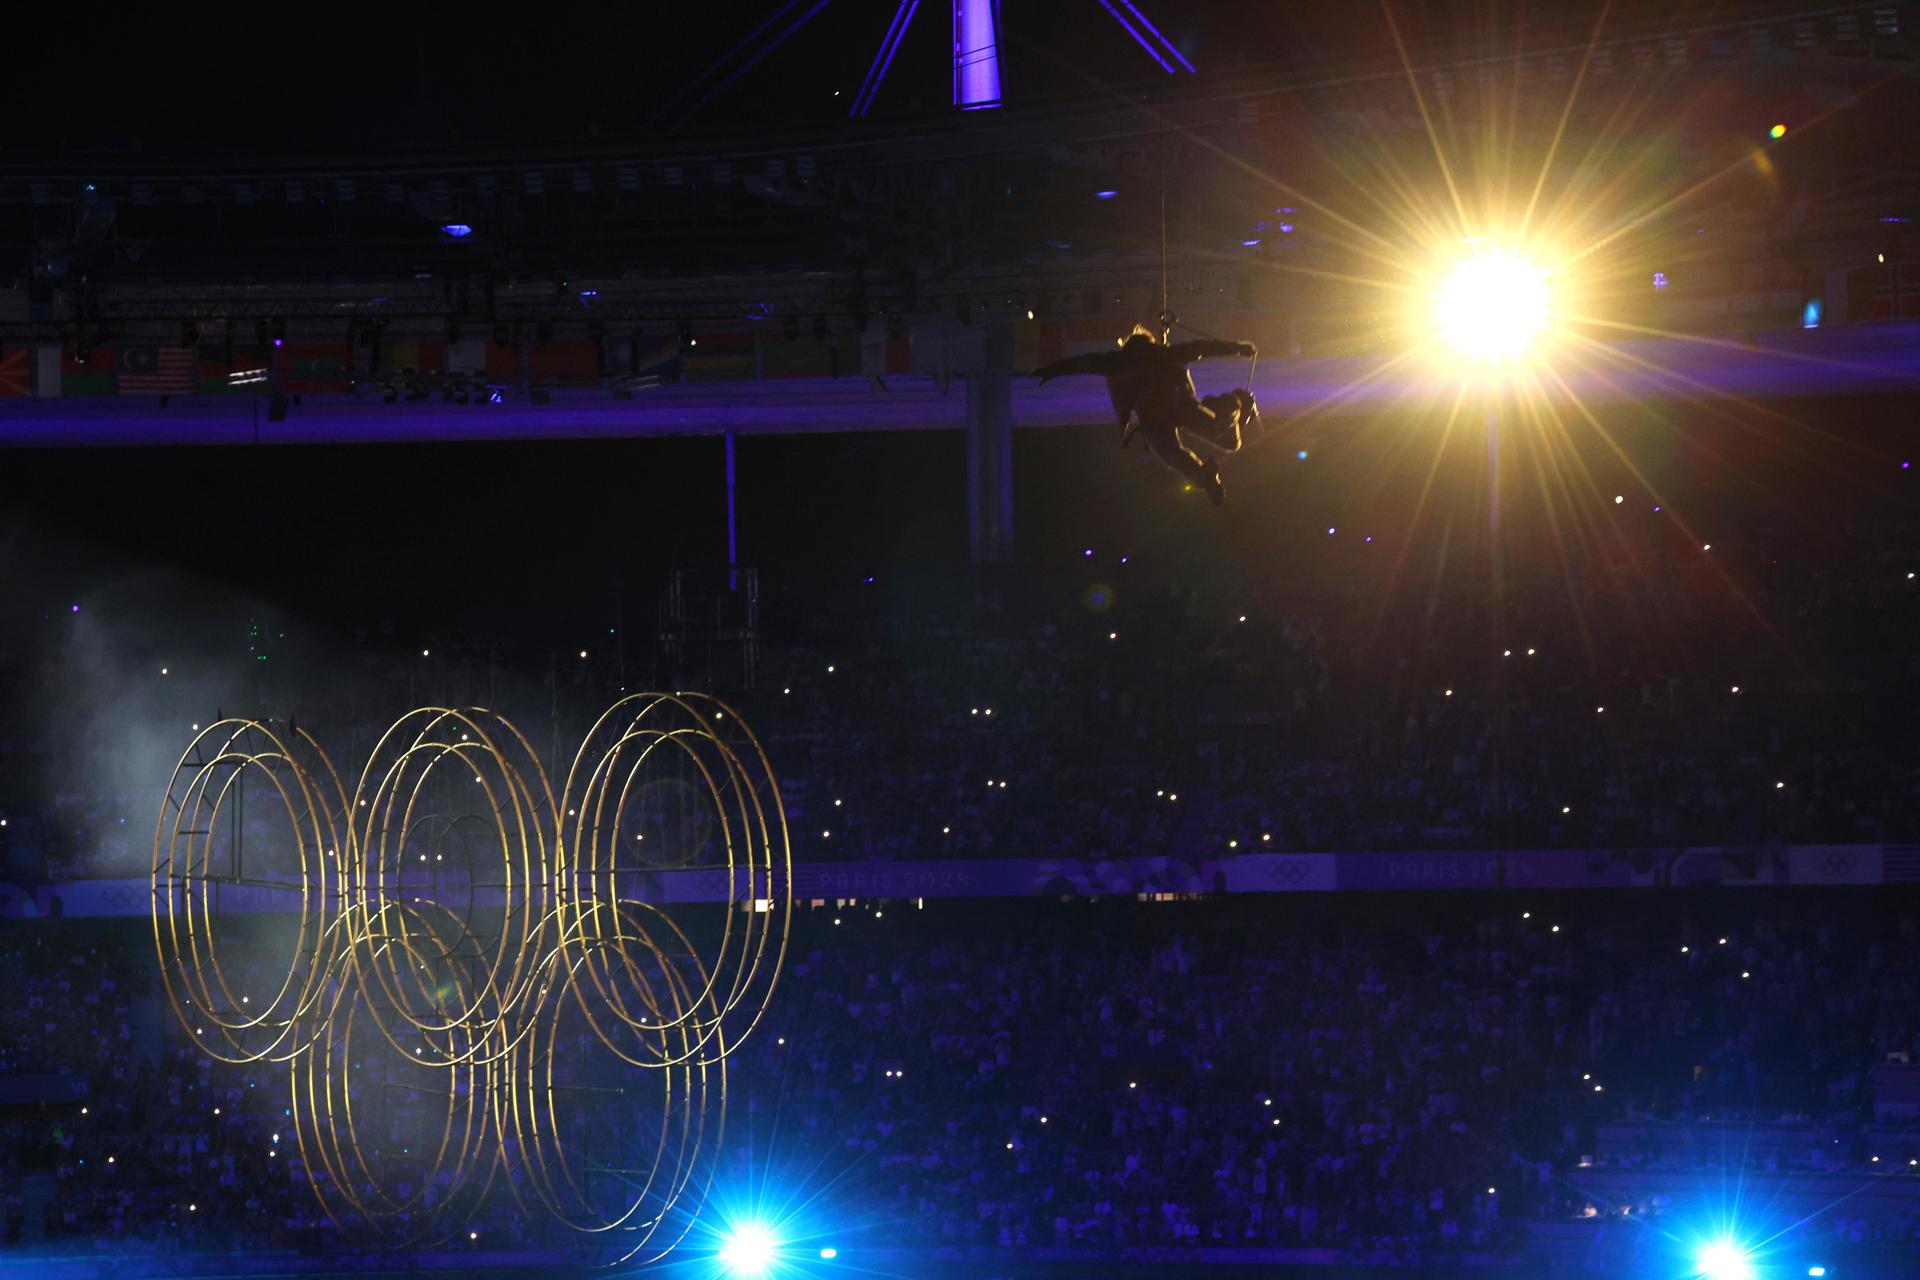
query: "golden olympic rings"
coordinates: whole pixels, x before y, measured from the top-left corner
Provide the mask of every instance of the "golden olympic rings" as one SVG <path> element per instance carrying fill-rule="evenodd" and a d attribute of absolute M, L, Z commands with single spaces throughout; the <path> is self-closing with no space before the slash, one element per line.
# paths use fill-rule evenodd
<path fill-rule="evenodd" d="M 731 708 L 702 694 L 655 694 L 627 696 L 601 716 L 574 757 L 558 797 L 531 743 L 502 715 L 477 708 L 420 708 L 399 719 L 377 742 L 350 797 L 318 742 L 295 725 L 227 718 L 198 733 L 178 763 L 156 827 L 151 884 L 155 952 L 174 1013 L 201 1050 L 226 1063 L 287 1062 L 295 1143 L 321 1207 L 334 1222 L 413 1242 L 443 1237 L 473 1218 L 494 1188 L 607 1245 L 610 1261 L 648 1261 L 673 1248 L 697 1216 L 724 1123 L 725 1059 L 764 1015 L 782 967 L 791 912 L 791 852 L 778 788 L 758 741 Z M 727 909 L 688 925 L 645 897 L 650 872 L 688 868 L 717 879 Z"/>

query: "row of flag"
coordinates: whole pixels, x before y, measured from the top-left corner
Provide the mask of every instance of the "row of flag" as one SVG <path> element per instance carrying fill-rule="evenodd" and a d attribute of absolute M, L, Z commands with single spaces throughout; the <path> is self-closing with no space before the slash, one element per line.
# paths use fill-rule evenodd
<path fill-rule="evenodd" d="M 453 341 L 382 341 L 378 352 L 343 341 L 288 340 L 280 347 L 205 344 L 195 347 L 118 340 L 83 349 L 70 345 L 0 346 L 0 397 L 259 394 L 274 382 L 291 394 L 345 393 L 357 385 L 470 382 L 517 388 L 523 378 L 523 348 L 470 337 Z M 985 364 L 986 327 L 935 319 L 909 324 L 893 319 L 865 328 L 703 330 L 667 336 L 627 335 L 533 343 L 524 348 L 525 377 L 533 386 L 591 388 L 643 377 L 671 383 L 918 374 L 937 378 Z M 1264 356 L 1332 356 L 1365 349 L 1381 338 L 1365 324 L 1341 323 L 1338 316 L 1298 321 L 1272 312 L 1227 311 L 1182 316 L 1173 338 L 1214 337 L 1255 342 Z M 1014 320 L 1013 369 L 1026 371 L 1066 356 L 1112 348 L 1138 317 L 1116 314 Z M 1920 262 L 1886 263 L 1852 273 L 1850 320 L 1920 316 Z M 1759 285 L 1758 299 L 1772 301 L 1768 287 L 1798 307 L 1792 273 L 1776 278 L 1692 265 L 1666 301 L 1685 309 L 1739 301 Z"/>
<path fill-rule="evenodd" d="M 197 347 L 118 340 L 83 348 L 73 345 L 0 345 L 0 398 L 257 394 L 274 384 L 292 394 L 344 393 L 359 385 L 467 382 L 514 387 L 525 377 L 536 387 L 595 387 L 633 377 L 691 382 L 850 376 L 909 372 L 912 340 L 897 328 L 872 339 L 850 331 L 788 335 L 763 331 L 699 332 L 686 339 L 633 337 L 536 343 L 522 348 L 483 340 L 382 343 L 376 363 L 370 350 L 346 342 L 288 341 L 277 347 L 202 345 Z"/>

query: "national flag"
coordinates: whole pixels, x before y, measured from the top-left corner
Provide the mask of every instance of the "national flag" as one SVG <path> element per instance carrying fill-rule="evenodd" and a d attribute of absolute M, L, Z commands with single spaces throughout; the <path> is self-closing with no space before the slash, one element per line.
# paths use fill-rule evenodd
<path fill-rule="evenodd" d="M 116 375 L 115 353 L 111 345 L 99 345 L 83 350 L 70 346 L 61 348 L 60 393 L 64 396 L 111 395 L 115 393 Z"/>
<path fill-rule="evenodd" d="M 449 374 L 468 376 L 481 376 L 487 372 L 487 351 L 490 344 L 485 337 L 463 337 L 448 344 L 445 366 Z"/>
<path fill-rule="evenodd" d="M 417 375 L 437 374 L 443 371 L 445 351 L 443 343 L 427 341 L 423 342 L 390 342 L 383 345 L 380 370 L 382 374 L 411 373 Z"/>
<path fill-rule="evenodd" d="M 755 376 L 757 358 L 755 333 L 751 331 L 696 333 L 682 349 L 683 378 L 687 381 L 716 381 L 749 380 Z"/>
<path fill-rule="evenodd" d="M 767 379 L 775 379 L 834 376 L 839 372 L 836 345 L 831 334 L 816 336 L 809 334 L 788 335 L 763 331 L 759 336 L 759 359 L 760 377 Z"/>
<path fill-rule="evenodd" d="M 224 342 L 202 343 L 197 353 L 196 390 L 200 395 L 257 394 L 268 384 L 269 356 L 268 351 L 247 346 L 228 347 Z"/>
<path fill-rule="evenodd" d="M 1182 317 L 1176 324 L 1172 338 L 1176 343 L 1209 337 L 1235 342 L 1252 342 L 1261 358 L 1280 357 L 1289 353 L 1293 341 L 1288 318 L 1277 314 L 1245 311 L 1196 313 L 1192 318 Z M 1244 381 L 1244 369 L 1237 376 Z"/>
<path fill-rule="evenodd" d="M 1920 317 L 1920 260 L 1882 265 L 1869 276 L 1870 291 L 1869 318 L 1876 320 Z"/>
<path fill-rule="evenodd" d="M 32 395 L 32 371 L 28 348 L 13 346 L 0 349 L 0 398 L 26 397 Z"/>
<path fill-rule="evenodd" d="M 535 385 L 598 385 L 602 375 L 600 344 L 591 340 L 563 340 L 534 344 L 530 354 L 530 371 Z"/>
<path fill-rule="evenodd" d="M 632 372 L 636 375 L 649 375 L 671 380 L 678 379 L 681 348 L 677 339 L 672 337 L 636 337 L 633 342 L 632 355 Z"/>
<path fill-rule="evenodd" d="M 669 335 L 635 335 L 609 338 L 605 345 L 604 370 L 610 378 L 623 382 L 641 379 L 657 382 L 678 380 L 679 340 Z"/>
<path fill-rule="evenodd" d="M 351 347 L 346 343 L 302 342 L 289 344 L 285 349 L 285 363 L 282 386 L 286 392 L 300 394 L 343 393 L 351 389 L 353 378 Z"/>
<path fill-rule="evenodd" d="M 115 349 L 119 395 L 157 395 L 188 394 L 194 391 L 197 371 L 195 350 L 187 347 L 126 344 Z"/>
<path fill-rule="evenodd" d="M 1025 373 L 1061 358 L 1066 327 L 1060 322 L 1052 320 L 1015 320 L 1014 325 L 1014 371 Z"/>
<path fill-rule="evenodd" d="M 1061 341 L 1064 354 L 1071 355 L 1093 351 L 1114 349 L 1129 333 L 1134 321 L 1115 316 L 1082 316 L 1069 317 L 1064 323 Z"/>
<path fill-rule="evenodd" d="M 485 377 L 489 383 L 503 385 L 518 385 L 521 377 L 521 360 L 520 349 L 515 345 L 488 342 L 484 362 Z"/>
<path fill-rule="evenodd" d="M 863 375 L 878 376 L 908 373 L 912 371 L 913 349 L 910 331 L 905 327 L 875 321 L 870 323 L 862 336 L 861 349 L 861 371 Z"/>
<path fill-rule="evenodd" d="M 33 380 L 35 397 L 40 398 L 58 398 L 62 392 L 61 368 L 62 362 L 62 350 L 59 346 L 47 345 L 38 347 L 34 351 L 35 376 Z"/>
<path fill-rule="evenodd" d="M 1887 883 L 1908 883 L 1920 881 L 1920 845 L 1888 845 L 1882 849 L 1883 880 Z"/>
<path fill-rule="evenodd" d="M 637 378 L 662 382 L 680 379 L 680 339 L 660 334 L 633 334 L 609 339 L 605 345 L 607 353 L 607 377 L 616 382 L 631 382 Z"/>

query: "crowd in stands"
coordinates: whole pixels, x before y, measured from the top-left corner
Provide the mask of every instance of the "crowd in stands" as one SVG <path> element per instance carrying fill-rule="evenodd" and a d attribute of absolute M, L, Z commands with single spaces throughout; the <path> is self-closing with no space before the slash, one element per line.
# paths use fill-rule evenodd
<path fill-rule="evenodd" d="M 325 740 L 349 780 L 378 735 L 404 708 L 430 702 L 499 706 L 524 726 L 558 777 L 585 727 L 624 690 L 666 687 L 708 688 L 736 703 L 767 744 L 805 859 L 836 860 L 1016 856 L 1220 856 L 1234 851 L 1663 846 L 1911 841 L 1920 764 L 1901 712 L 1920 698 L 1909 638 L 1920 620 L 1920 524 L 1896 504 L 1860 514 L 1815 548 L 1759 525 L 1701 545 L 1672 516 L 1640 502 L 1634 532 L 1606 548 L 1513 559 L 1495 600 L 1484 565 L 1406 570 L 1426 549 L 1377 548 L 1342 531 L 1317 558 L 1271 566 L 1171 563 L 1146 551 L 1091 547 L 1071 565 L 986 584 L 943 576 L 772 577 L 763 585 L 754 636 L 678 624 L 594 638 L 574 650 L 533 624 L 516 634 L 416 634 L 376 627 L 304 652 L 294 640 L 246 673 L 258 687 L 242 694 L 142 672 L 62 754 L 16 739 L 0 744 L 0 810 L 39 832 L 54 871 L 144 867 L 161 768 L 103 776 L 91 743 L 130 724 L 140 758 L 169 759 L 226 698 L 297 716 Z M 60 641 L 40 637 L 40 652 L 11 670 L 6 697 L 36 705 L 72 685 Z M 711 601 L 713 618 L 744 622 L 738 600 Z"/>
<path fill-rule="evenodd" d="M 849 904 L 802 911 L 773 1011 L 730 1062 L 731 1113 L 719 1179 L 786 1177 L 868 1244 L 1110 1247 L 1193 1244 L 1336 1249 L 1342 1256 L 1410 1261 L 1449 1249 L 1516 1250 L 1533 1223 L 1660 1211 L 1661 1175 L 1708 1171 L 1758 1180 L 1812 1169 L 1863 1185 L 1894 1178 L 1903 1195 L 1856 1198 L 1808 1231 L 1918 1244 L 1920 1132 L 1875 1125 L 1873 1069 L 1890 1055 L 1920 1053 L 1920 924 L 1910 903 L 1838 891 L 1778 893 L 1294 897 L 1169 902 Z M 343 1248 L 303 1184 L 287 1117 L 284 1068 L 212 1063 L 188 1041 L 163 1003 L 145 926 L 50 922 L 21 928 L 1 958 L 0 1089 L 54 1074 L 77 1082 L 71 1094 L 0 1102 L 0 1184 L 6 1245 L 85 1240 L 96 1248 Z M 493 1247 L 548 1239 L 534 1214 L 496 1202 L 474 1224 Z M 1622 1205 L 1582 1184 L 1598 1170 L 1643 1173 L 1646 1200 Z M 1759 1129 L 1801 1135 L 1787 1156 L 1710 1137 Z"/>
<path fill-rule="evenodd" d="M 1881 548 L 1873 557 L 1795 558 L 1763 536 L 1709 550 L 1650 534 L 1634 555 L 1556 563 L 1548 573 L 1512 574 L 1496 611 L 1483 580 L 1392 591 L 1360 542 L 1330 571 L 1252 575 L 1156 570 L 1095 548 L 1081 578 L 984 602 L 936 594 L 891 607 L 785 602 L 811 625 L 769 644 L 745 708 L 770 745 L 810 857 L 1221 855 L 1251 849 L 1355 850 L 1899 841 L 1911 839 L 1920 768 L 1898 710 L 1920 696 L 1909 640 L 1920 613 L 1920 523 L 1896 520 L 1854 530 L 1849 545 Z"/>

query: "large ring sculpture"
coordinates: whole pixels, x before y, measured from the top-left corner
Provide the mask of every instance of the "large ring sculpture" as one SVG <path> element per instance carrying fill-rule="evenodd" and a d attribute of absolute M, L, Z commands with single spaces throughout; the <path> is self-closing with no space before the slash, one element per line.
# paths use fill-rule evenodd
<path fill-rule="evenodd" d="M 605 1245 L 608 1261 L 637 1264 L 663 1256 L 688 1232 L 703 1202 L 724 1120 L 727 1057 L 764 1015 L 782 966 L 791 914 L 791 852 L 777 785 L 758 741 L 730 707 L 701 694 L 630 695 L 608 709 L 578 749 L 558 797 L 528 740 L 501 715 L 480 709 L 422 708 L 402 716 L 377 743 L 351 795 L 319 743 L 295 725 L 228 718 L 197 734 L 178 763 L 156 827 L 151 877 L 153 938 L 166 992 L 180 1023 L 201 1049 L 223 1063 L 287 1063 L 294 1134 L 314 1192 L 330 1220 L 411 1244 L 447 1237 L 468 1223 L 494 1189 Z M 728 910 L 692 932 L 643 895 L 641 874 L 666 868 L 701 868 L 724 879 Z M 244 923 L 277 896 L 298 916 L 258 937 Z"/>

